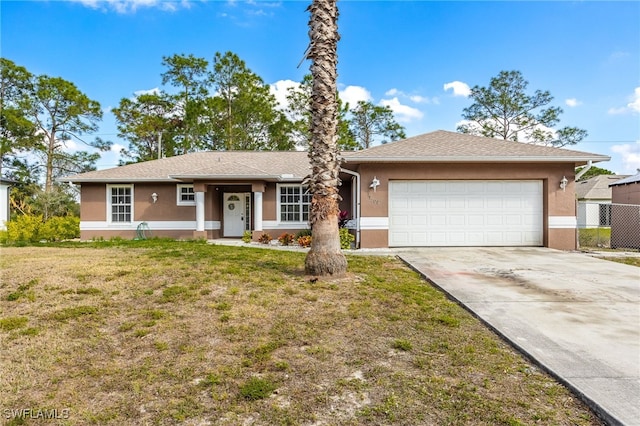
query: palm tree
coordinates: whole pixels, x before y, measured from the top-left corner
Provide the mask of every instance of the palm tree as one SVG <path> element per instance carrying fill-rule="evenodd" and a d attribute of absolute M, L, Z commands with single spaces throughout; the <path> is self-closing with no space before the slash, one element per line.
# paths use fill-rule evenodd
<path fill-rule="evenodd" d="M 337 118 L 338 114 L 337 91 L 337 45 L 339 38 L 337 27 L 338 10 L 336 0 L 313 0 L 308 9 L 311 14 L 309 25 L 310 46 L 307 57 L 312 61 L 310 69 L 313 81 L 311 99 L 311 140 L 309 155 L 312 171 L 307 180 L 312 197 L 309 218 L 312 228 L 312 244 L 305 261 L 306 274 L 317 275 L 343 275 L 347 270 L 347 261 L 340 248 L 338 194 L 340 162 L 337 144 Z"/>

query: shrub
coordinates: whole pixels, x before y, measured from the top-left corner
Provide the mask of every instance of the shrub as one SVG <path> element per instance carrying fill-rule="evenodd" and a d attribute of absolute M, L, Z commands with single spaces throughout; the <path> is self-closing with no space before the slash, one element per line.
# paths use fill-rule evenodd
<path fill-rule="evenodd" d="M 284 246 L 289 246 L 293 242 L 295 238 L 293 234 L 286 233 L 282 233 L 278 238 L 279 243 Z"/>
<path fill-rule="evenodd" d="M 242 241 L 246 243 L 250 243 L 252 240 L 252 232 L 247 230 L 243 232 Z"/>
<path fill-rule="evenodd" d="M 312 239 L 312 236 L 310 235 L 305 235 L 297 238 L 297 242 L 299 246 L 304 247 L 310 247 Z"/>
<path fill-rule="evenodd" d="M 45 222 L 41 230 L 40 237 L 49 241 L 58 241 L 68 239 L 78 238 L 80 235 L 80 226 L 79 228 L 80 221 L 78 217 L 68 216 L 64 217 L 54 217 Z"/>
<path fill-rule="evenodd" d="M 272 237 L 267 233 L 263 233 L 258 239 L 259 242 L 263 244 L 269 244 L 269 243 L 272 239 Z"/>
<path fill-rule="evenodd" d="M 312 234 L 312 230 L 310 229 L 303 229 L 299 231 L 295 234 L 295 236 L 296 240 L 304 236 L 311 236 Z"/>
<path fill-rule="evenodd" d="M 19 215 L 13 220 L 7 222 L 6 241 L 11 242 L 37 242 L 41 240 L 56 241 L 80 237 L 80 221 L 78 217 L 71 216 L 59 217 L 53 217 L 44 223 L 42 215 Z"/>
<path fill-rule="evenodd" d="M 42 215 L 20 215 L 7 223 L 7 240 L 11 242 L 36 242 L 40 240 L 40 229 L 43 225 L 43 219 Z"/>
<path fill-rule="evenodd" d="M 345 228 L 340 228 L 339 231 L 340 241 L 340 245 L 341 249 L 350 249 L 351 247 L 351 243 L 355 241 L 355 237 L 349 231 L 349 229 Z"/>

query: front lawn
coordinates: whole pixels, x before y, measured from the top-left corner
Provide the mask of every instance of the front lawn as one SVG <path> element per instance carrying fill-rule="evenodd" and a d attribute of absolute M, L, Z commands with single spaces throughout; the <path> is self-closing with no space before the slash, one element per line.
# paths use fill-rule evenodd
<path fill-rule="evenodd" d="M 463 309 L 451 302 L 398 260 L 390 257 L 349 256 L 349 275 L 339 280 L 311 280 L 303 273 L 304 253 L 240 247 L 212 246 L 196 242 L 149 241 L 72 244 L 43 247 L 5 247 L 1 249 L 0 326 L 0 413 L 9 424 L 43 424 L 42 419 L 31 419 L 19 410 L 57 414 L 56 424 L 129 424 L 382 425 L 527 425 L 532 424 L 585 425 L 602 424 L 571 393 L 520 356 Z"/>

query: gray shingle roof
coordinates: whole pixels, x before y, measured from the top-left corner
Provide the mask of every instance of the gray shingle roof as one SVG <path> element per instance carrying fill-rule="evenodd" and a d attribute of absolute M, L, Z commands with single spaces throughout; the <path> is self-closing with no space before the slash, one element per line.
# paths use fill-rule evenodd
<path fill-rule="evenodd" d="M 63 178 L 60 181 L 75 182 L 90 182 L 171 181 L 203 179 L 246 180 L 256 179 L 276 181 L 301 181 L 309 172 L 309 164 L 306 152 L 302 151 L 273 152 L 243 151 L 214 151 L 193 153 L 127 165 L 114 168 L 89 172 Z"/>
<path fill-rule="evenodd" d="M 191 181 L 195 179 L 290 181 L 300 181 L 311 171 L 306 151 L 215 151 L 193 153 L 69 176 L 59 180 L 69 182 L 124 182 L 157 181 Z M 437 131 L 359 151 L 342 153 L 346 161 L 344 167 L 349 168 L 349 163 L 380 162 L 570 162 L 579 165 L 590 162 L 608 161 L 611 157 L 583 152 L 487 138 L 446 131 Z"/>
<path fill-rule="evenodd" d="M 617 181 L 610 184 L 610 186 L 614 186 L 628 184 L 633 183 L 640 182 L 640 169 L 638 169 L 638 173 L 635 175 L 629 176 L 623 179 Z"/>
<path fill-rule="evenodd" d="M 483 162 L 487 161 L 498 162 L 574 162 L 578 164 L 585 164 L 590 160 L 594 162 L 608 161 L 611 157 L 561 148 L 557 148 L 476 136 L 454 132 L 440 130 L 344 155 L 349 162 L 377 162 L 386 161 L 407 162 Z"/>
<path fill-rule="evenodd" d="M 627 177 L 627 175 L 600 175 L 576 182 L 575 186 L 576 194 L 578 200 L 610 200 L 612 197 L 612 193 L 609 185 L 623 178 Z"/>

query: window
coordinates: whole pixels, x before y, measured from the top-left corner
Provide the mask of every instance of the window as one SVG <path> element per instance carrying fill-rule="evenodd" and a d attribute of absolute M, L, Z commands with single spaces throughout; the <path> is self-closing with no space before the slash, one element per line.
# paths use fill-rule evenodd
<path fill-rule="evenodd" d="M 133 185 L 110 185 L 108 188 L 108 213 L 109 221 L 113 223 L 131 223 L 133 219 Z"/>
<path fill-rule="evenodd" d="M 300 185 L 279 185 L 279 200 L 280 222 L 307 222 L 309 218 L 309 213 L 311 198 L 307 188 Z"/>
<path fill-rule="evenodd" d="M 191 184 L 177 184 L 177 205 L 195 205 L 195 197 L 194 186 Z"/>
<path fill-rule="evenodd" d="M 612 205 L 610 204 L 599 204 L 599 226 L 611 226 L 611 215 Z"/>

